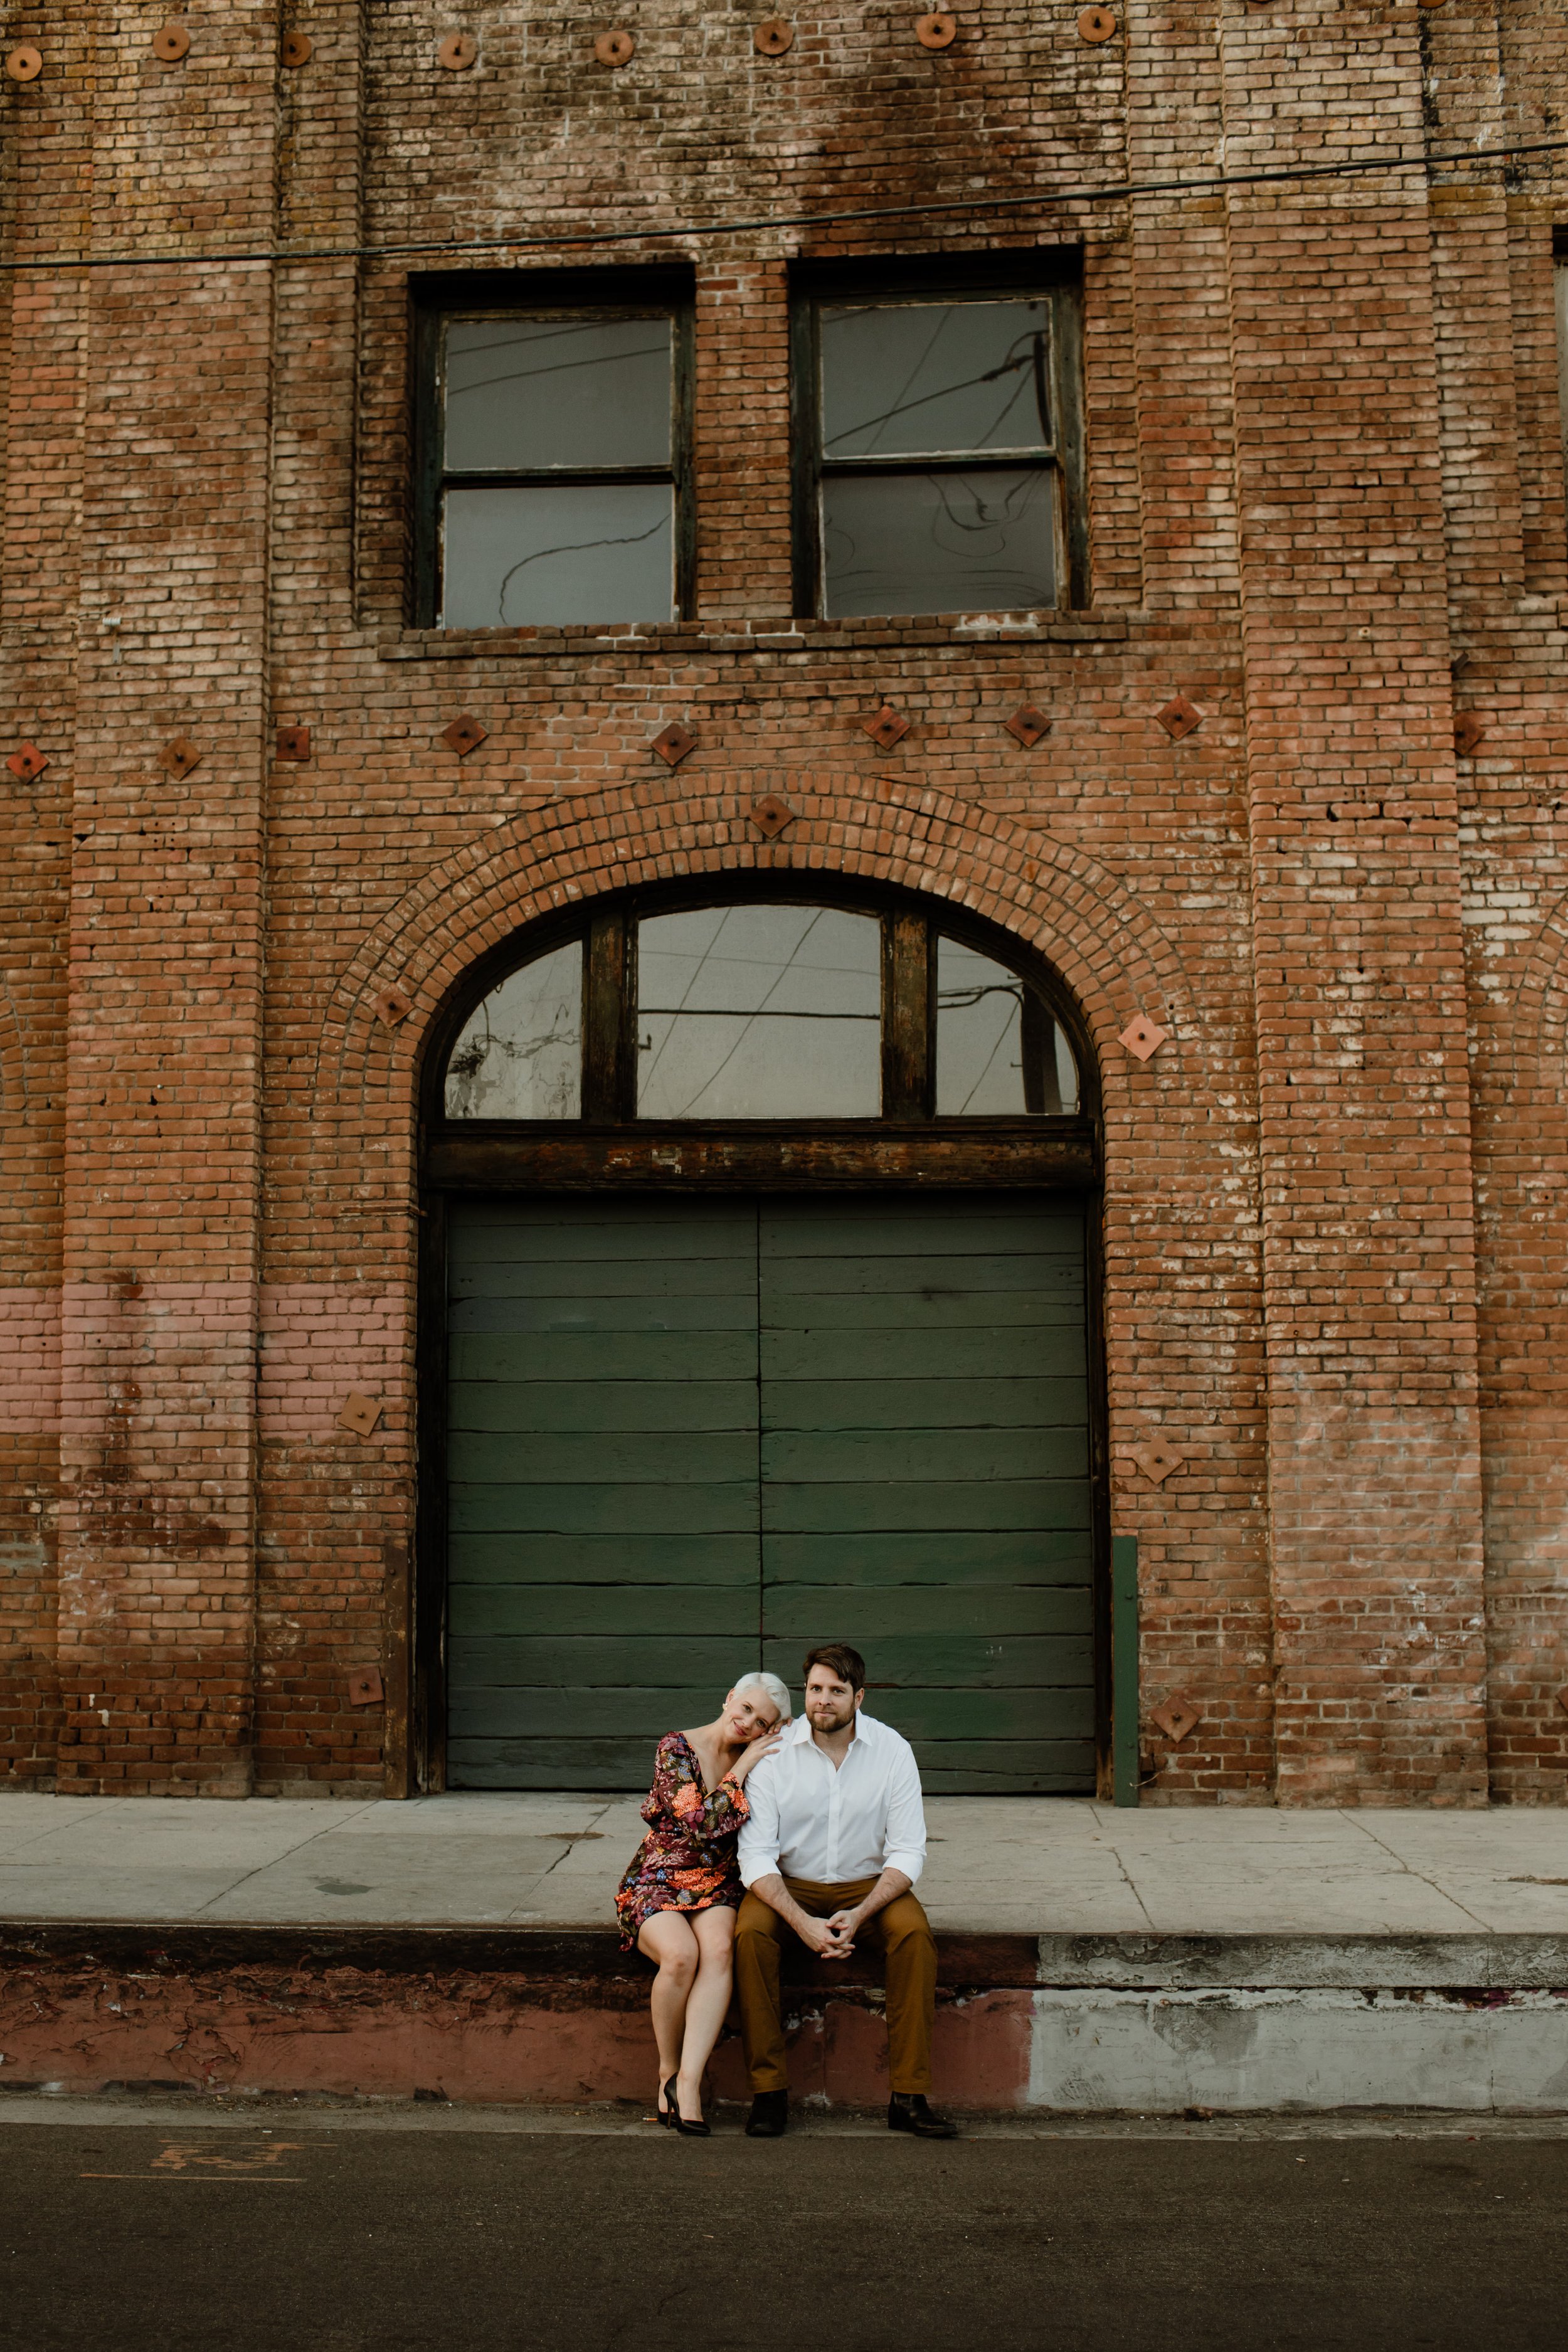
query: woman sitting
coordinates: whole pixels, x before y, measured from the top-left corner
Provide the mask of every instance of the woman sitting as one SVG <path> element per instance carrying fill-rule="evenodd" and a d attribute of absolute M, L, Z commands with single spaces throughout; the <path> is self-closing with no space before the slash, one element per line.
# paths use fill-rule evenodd
<path fill-rule="evenodd" d="M 624 1948 L 637 1948 L 658 1966 L 649 2002 L 658 2059 L 658 2110 L 660 2121 L 689 2136 L 708 2136 L 700 2104 L 702 2075 L 729 2006 L 734 1922 L 742 1894 L 736 1854 L 737 1833 L 751 1811 L 742 1786 L 752 1767 L 778 1746 L 777 1732 L 790 1716 L 789 1690 L 776 1675 L 761 1671 L 743 1677 L 729 1693 L 718 1719 L 694 1730 L 667 1734 L 658 1744 L 652 1788 L 640 1811 L 649 1828 L 615 1896 Z"/>

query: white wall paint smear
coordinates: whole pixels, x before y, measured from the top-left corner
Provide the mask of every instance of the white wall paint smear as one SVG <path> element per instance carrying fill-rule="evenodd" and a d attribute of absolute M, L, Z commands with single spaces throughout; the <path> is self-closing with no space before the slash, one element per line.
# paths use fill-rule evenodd
<path fill-rule="evenodd" d="M 1163 1993 L 1066 1989 L 1034 1995 L 1028 2105 L 1071 2111 L 1173 2111 L 1193 2104 L 1226 2111 L 1407 2106 L 1477 2111 L 1568 2113 L 1568 1995 L 1527 1990 L 1493 1996 L 1496 2006 L 1471 2006 L 1440 1992 L 1225 1990 Z"/>

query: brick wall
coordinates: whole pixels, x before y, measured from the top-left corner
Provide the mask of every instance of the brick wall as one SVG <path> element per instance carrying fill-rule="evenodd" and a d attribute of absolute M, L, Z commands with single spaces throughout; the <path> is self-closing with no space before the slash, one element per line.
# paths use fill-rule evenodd
<path fill-rule="evenodd" d="M 1101 1060 L 1112 1521 L 1141 1539 L 1147 1796 L 1156 1801 L 1561 1801 L 1568 1780 L 1563 1064 L 1568 1032 L 1562 807 L 1568 582 L 1552 289 L 1558 159 L 1095 199 L 1084 190 L 1548 137 L 1564 95 L 1555 14 L 1283 0 L 1119 7 L 1112 39 L 1081 39 L 1074 6 L 964 5 L 951 48 L 921 49 L 911 6 L 799 16 L 784 58 L 757 53 L 753 9 L 637 0 L 629 65 L 596 64 L 594 14 L 359 0 L 185 6 L 188 55 L 164 66 L 150 47 L 166 6 L 83 5 L 7 20 L 45 53 L 37 80 L 5 83 L 5 258 L 94 257 L 5 278 L 7 564 L 0 587 L 14 738 L 48 754 L 36 778 L 0 777 L 1 1232 L 0 1769 L 82 1790 L 405 1786 L 418 1180 L 413 1097 L 425 1038 L 467 967 L 534 913 L 649 876 L 778 865 L 883 877 L 983 911 L 1052 958 L 1079 1000 Z M 1091 570 L 1089 609 L 1055 621 L 791 622 L 786 265 L 796 255 L 961 254 L 1038 245 L 1082 252 Z M 697 618 L 674 628 L 438 638 L 405 627 L 409 276 L 418 242 L 611 236 L 613 243 L 473 255 L 474 265 L 688 257 L 696 270 Z M 975 210 L 824 227 L 721 224 L 922 203 Z M 1052 713 L 1051 734 L 1026 753 L 1001 723 L 1026 698 Z M 1147 1065 L 1116 1043 L 1135 1011 L 1173 1033 Z M 647 748 L 670 718 L 699 738 L 673 777 Z M 911 721 L 889 754 L 858 724 L 885 697 Z M 771 789 L 798 814 L 770 847 L 746 814 Z M 1201 1719 L 1178 1746 L 1152 1719 L 1180 1690 Z M 384 1405 L 368 1437 L 337 1424 L 350 1388 Z M 1180 689 L 1204 718 L 1173 743 L 1155 714 Z M 478 63 L 446 72 L 437 45 L 459 26 L 479 37 Z M 380 1663 L 385 1706 L 349 1705 L 348 1674 Z M 308 764 L 268 759 L 281 723 L 310 728 Z M 1157 1485 L 1134 1455 L 1156 1433 L 1184 1456 Z M 489 734 L 460 760 L 441 733 L 465 709 Z M 373 1000 L 395 982 L 414 1011 L 388 1030 Z M 309 64 L 279 62 L 287 28 L 309 33 Z M 160 761 L 177 736 L 201 752 L 183 775 Z M 1457 756 L 1457 712 L 1485 730 Z"/>

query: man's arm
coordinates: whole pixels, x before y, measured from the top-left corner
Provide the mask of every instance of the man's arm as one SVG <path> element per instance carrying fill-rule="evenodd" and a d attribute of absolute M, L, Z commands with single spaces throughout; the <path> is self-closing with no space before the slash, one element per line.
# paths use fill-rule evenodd
<path fill-rule="evenodd" d="M 861 1925 L 910 1888 L 913 1883 L 904 1870 L 885 1864 L 876 1883 L 865 1897 L 852 1908 L 838 1911 L 825 1924 L 841 1938 L 835 1948 L 845 1955 L 853 1948 L 853 1938 Z"/>

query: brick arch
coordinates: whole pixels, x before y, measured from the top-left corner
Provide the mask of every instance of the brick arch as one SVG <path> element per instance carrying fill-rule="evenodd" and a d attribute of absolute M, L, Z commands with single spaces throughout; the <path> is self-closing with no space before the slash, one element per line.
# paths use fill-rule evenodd
<path fill-rule="evenodd" d="M 1511 1059 L 1517 1072 L 1532 1061 L 1561 1062 L 1568 1048 L 1568 891 L 1563 891 L 1548 908 L 1541 920 L 1514 996 Z"/>
<path fill-rule="evenodd" d="M 863 778 L 806 771 L 745 780 L 727 793 L 684 795 L 673 778 L 661 796 L 639 790 L 574 797 L 520 816 L 434 866 L 368 931 L 341 975 L 324 1013 L 316 1062 L 316 1101 L 320 1108 L 411 1115 L 422 1041 L 449 992 L 478 957 L 541 916 L 650 880 L 731 872 L 823 872 L 903 887 L 989 919 L 1049 961 L 1078 999 L 1101 1065 L 1108 1130 L 1134 1074 L 1167 1082 L 1195 1077 L 1188 980 L 1174 947 L 1121 879 L 1075 846 L 928 788 L 881 779 L 869 794 Z M 1138 1012 L 1155 1017 L 1173 1033 L 1154 1064 L 1137 1065 L 1114 1041 Z M 762 789 L 780 794 L 797 814 L 778 840 L 764 841 L 748 814 Z M 410 1002 L 410 1013 L 393 1028 L 377 1015 L 376 1000 L 393 987 Z"/>

